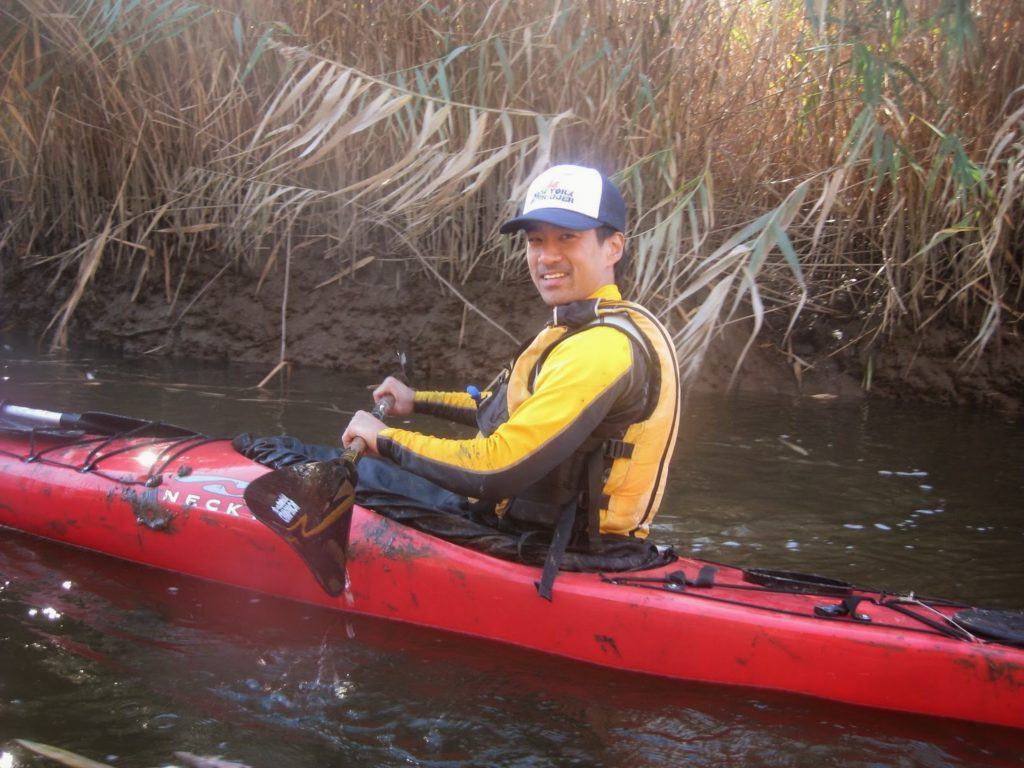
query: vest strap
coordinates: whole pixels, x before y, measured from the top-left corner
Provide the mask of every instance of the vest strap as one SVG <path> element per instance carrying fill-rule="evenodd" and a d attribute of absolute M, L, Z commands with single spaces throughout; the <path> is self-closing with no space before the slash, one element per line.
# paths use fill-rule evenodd
<path fill-rule="evenodd" d="M 552 600 L 553 583 L 559 571 L 571 535 L 577 507 L 575 502 L 564 505 L 559 514 L 551 544 L 547 552 L 540 582 L 534 582 L 540 596 L 548 601 Z"/>
<path fill-rule="evenodd" d="M 587 534 L 588 548 L 590 552 L 596 552 L 600 547 L 600 509 L 602 505 L 603 495 L 605 461 L 602 450 L 595 450 L 590 454 L 587 464 L 587 510 Z"/>
<path fill-rule="evenodd" d="M 620 439 L 610 438 L 604 442 L 604 456 L 611 459 L 626 458 L 631 458 L 634 450 L 634 445 Z"/>

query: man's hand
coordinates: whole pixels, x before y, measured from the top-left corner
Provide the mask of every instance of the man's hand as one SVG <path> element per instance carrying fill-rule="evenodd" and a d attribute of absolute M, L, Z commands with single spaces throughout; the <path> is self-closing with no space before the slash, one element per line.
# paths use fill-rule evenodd
<path fill-rule="evenodd" d="M 379 456 L 377 449 L 377 435 L 386 425 L 366 411 L 356 411 L 342 435 L 342 446 L 347 449 L 356 437 L 360 437 L 364 441 L 366 453 L 373 456 Z"/>
<path fill-rule="evenodd" d="M 394 400 L 394 404 L 390 409 L 389 413 L 398 416 L 405 416 L 413 414 L 415 390 L 411 388 L 396 378 L 389 376 L 373 391 L 374 402 L 378 403 L 386 395 L 390 394 Z"/>
<path fill-rule="evenodd" d="M 361 437 L 366 446 L 366 453 L 373 456 L 379 456 L 376 442 L 378 433 L 387 426 L 367 411 L 356 411 L 342 435 L 342 446 L 347 449 L 356 437 Z M 394 377 L 387 377 L 373 392 L 374 402 L 379 403 L 387 394 L 393 398 L 394 403 L 389 410 L 390 415 L 412 415 L 415 391 Z"/>

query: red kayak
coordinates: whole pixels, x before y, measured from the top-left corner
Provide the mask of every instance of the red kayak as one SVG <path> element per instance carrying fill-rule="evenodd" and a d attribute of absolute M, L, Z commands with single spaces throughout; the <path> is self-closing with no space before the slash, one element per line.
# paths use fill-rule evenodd
<path fill-rule="evenodd" d="M 657 569 L 624 573 L 560 573 L 551 602 L 537 596 L 540 569 L 500 559 L 442 540 L 358 506 L 353 507 L 344 591 L 331 597 L 311 574 L 302 558 L 276 533 L 251 514 L 242 495 L 249 483 L 270 470 L 236 453 L 229 440 L 209 438 L 185 429 L 106 414 L 71 415 L 17 408 L 28 426 L 0 429 L 0 526 L 137 563 L 314 605 L 459 633 L 618 669 L 669 678 L 783 691 L 870 707 L 1024 728 L 1024 637 L 1021 611 L 985 610 L 904 594 L 874 591 L 807 574 L 743 569 L 684 557 Z"/>

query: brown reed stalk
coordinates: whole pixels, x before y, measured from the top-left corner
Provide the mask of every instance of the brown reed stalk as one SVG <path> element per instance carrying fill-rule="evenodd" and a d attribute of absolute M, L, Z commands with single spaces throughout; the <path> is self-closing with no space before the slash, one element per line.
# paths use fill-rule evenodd
<path fill-rule="evenodd" d="M 747 316 L 756 330 L 768 316 L 786 313 L 782 331 L 797 330 L 801 312 L 830 312 L 862 327 L 856 336 L 880 343 L 889 331 L 949 321 L 969 334 L 963 359 L 973 362 L 1021 318 L 1021 202 L 1024 5 L 994 0 L 980 14 L 965 0 L 850 3 L 779 0 L 758 4 L 681 0 L 640 3 L 477 0 L 276 3 L 266 0 L 124 2 L 12 0 L 0 13 L 0 257 L 6 266 L 77 272 L 70 298 L 55 317 L 54 343 L 63 344 L 77 303 L 99 269 L 129 273 L 138 287 L 158 272 L 171 300 L 197 257 L 237 263 L 254 274 L 254 291 L 277 263 L 283 238 L 334 239 L 327 255 L 349 264 L 385 231 L 399 231 L 411 246 L 404 269 L 434 269 L 454 286 L 477 274 L 522 275 L 522 258 L 495 232 L 538 170 L 551 162 L 588 162 L 616 175 L 633 208 L 631 293 L 660 313 L 674 333 L 691 373 L 722 324 Z"/>

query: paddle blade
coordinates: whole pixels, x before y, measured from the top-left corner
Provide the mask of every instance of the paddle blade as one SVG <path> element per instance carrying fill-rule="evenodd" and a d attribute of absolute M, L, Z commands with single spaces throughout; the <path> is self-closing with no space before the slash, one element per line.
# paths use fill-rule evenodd
<path fill-rule="evenodd" d="M 302 558 L 326 592 L 335 597 L 344 590 L 346 553 L 355 495 L 356 471 L 353 463 L 340 461 L 302 463 L 270 472 L 249 483 L 243 495 L 252 514 L 280 535 Z"/>

